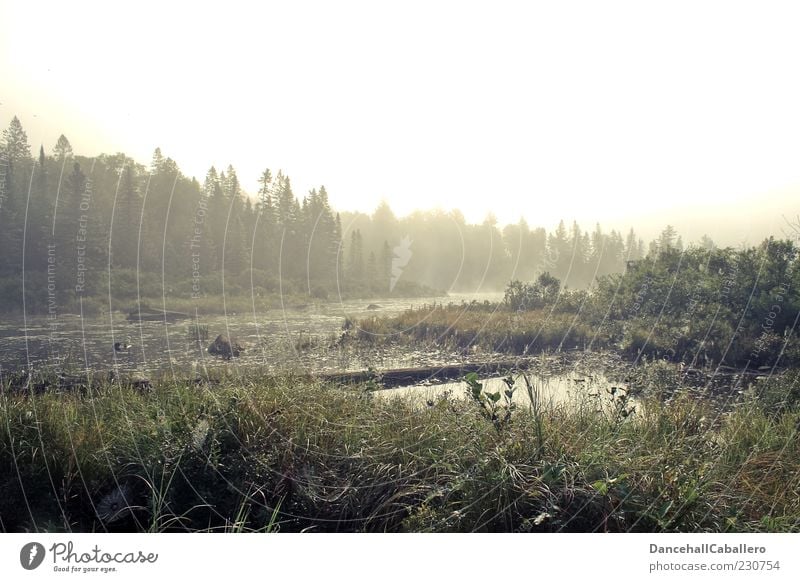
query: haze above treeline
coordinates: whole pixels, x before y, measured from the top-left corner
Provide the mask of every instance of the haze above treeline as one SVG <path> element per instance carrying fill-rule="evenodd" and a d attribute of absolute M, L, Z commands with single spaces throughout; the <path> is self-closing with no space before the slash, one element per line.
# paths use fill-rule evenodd
<path fill-rule="evenodd" d="M 634 224 L 638 234 L 647 240 L 657 238 L 666 224 L 673 225 L 687 241 L 698 241 L 706 234 L 721 246 L 753 245 L 769 236 L 787 233 L 787 225 L 796 220 L 800 210 L 800 182 L 777 185 L 766 176 L 763 188 L 747 193 L 732 188 L 727 196 L 717 190 L 706 195 L 699 187 L 687 203 L 686 196 L 672 196 L 660 190 L 651 192 L 645 186 L 638 197 L 610 197 L 606 194 L 593 195 L 592 188 L 587 186 L 587 193 L 580 201 L 523 183 L 513 190 L 518 193 L 517 204 L 508 204 L 508 184 L 499 179 L 496 188 L 489 184 L 484 184 L 485 192 L 478 200 L 460 195 L 462 177 L 452 180 L 452 187 L 442 185 L 431 203 L 419 202 L 418 208 L 408 209 L 408 196 L 396 191 L 391 178 L 370 188 L 374 195 L 364 196 L 364 185 L 354 175 L 354 180 L 359 186 L 360 195 L 350 196 L 346 186 L 337 188 L 330 185 L 343 182 L 338 172 L 331 171 L 332 179 L 322 176 L 318 169 L 301 168 L 316 176 L 328 186 L 331 203 L 339 212 L 372 214 L 381 203 L 388 203 L 399 219 L 416 211 L 445 212 L 456 209 L 462 212 L 467 222 L 479 223 L 493 216 L 501 227 L 516 223 L 521 217 L 532 225 L 541 226 L 549 231 L 556 229 L 562 219 L 569 225 L 576 221 L 583 230 L 592 230 L 598 222 L 607 230 L 627 231 Z M 240 188 L 254 203 L 258 198 L 260 170 L 240 175 Z M 204 182 L 205 170 L 198 174 L 197 163 L 190 164 L 187 172 L 181 160 L 187 158 L 179 152 L 169 153 L 187 177 Z M 304 173 L 291 173 L 294 191 L 304 193 L 318 186 Z M 24 125 L 37 128 L 36 135 L 59 135 L 34 116 L 23 119 Z M 105 155 L 95 147 L 78 148 L 87 158 Z M 420 181 L 417 189 L 428 191 L 432 185 Z M 125 140 L 100 140 L 110 147 Z M 459 172 L 468 173 L 472 168 L 464 166 Z M 214 166 L 219 170 L 228 167 L 226 163 Z M 537 165 L 531 162 L 531 172 L 538 171 Z M 354 165 L 351 172 L 358 174 L 361 170 Z M 141 161 L 142 155 L 126 155 Z M 447 203 L 441 203 L 442 193 L 446 194 Z M 77 143 L 86 143 L 86 139 L 78 139 Z M 30 139 L 34 147 L 38 140 Z M 387 175 L 395 175 L 387 168 Z"/>
<path fill-rule="evenodd" d="M 336 293 L 353 296 L 423 293 L 429 291 L 501 291 L 511 279 L 531 280 L 546 270 L 571 288 L 587 288 L 597 277 L 624 270 L 627 262 L 642 259 L 650 249 L 667 246 L 681 248 L 691 243 L 709 247 L 716 243 L 708 236 L 689 241 L 666 222 L 655 239 L 644 239 L 637 229 L 614 230 L 597 223 L 590 228 L 566 220 L 549 229 L 522 219 L 515 224 L 500 225 L 491 216 L 479 223 L 469 223 L 458 210 L 420 211 L 398 218 L 386 201 L 376 202 L 377 208 L 369 213 L 336 211 L 323 184 L 303 193 L 293 190 L 291 178 L 278 169 L 263 169 L 255 198 L 245 194 L 234 166 L 210 168 L 202 181 L 184 176 L 173 159 L 156 149 L 149 164 L 142 164 L 121 153 L 90 158 L 75 153 L 63 134 L 55 144 L 33 148 L 21 123 L 15 116 L 3 132 L 3 198 L 0 210 L 0 273 L 5 297 L 22 297 L 19 275 L 24 263 L 30 289 L 52 280 L 58 286 L 60 300 L 68 304 L 78 295 L 95 296 L 108 290 L 108 274 L 113 272 L 115 299 L 124 300 L 143 295 L 160 296 L 162 283 L 169 283 L 169 293 L 188 296 L 247 293 L 305 294 L 324 298 Z M 28 298 L 28 307 L 42 306 L 42 293 Z"/>
<path fill-rule="evenodd" d="M 63 132 L 77 152 L 89 158 L 118 151 L 146 165 L 156 145 L 202 184 L 209 166 L 236 166 L 243 190 L 256 197 L 263 168 L 283 169 L 300 195 L 325 183 L 334 209 L 372 213 L 383 197 L 399 217 L 417 210 L 460 208 L 468 222 L 480 223 L 491 210 L 503 226 L 521 218 L 552 231 L 561 219 L 592 231 L 597 221 L 607 230 L 626 231 L 632 224 L 643 239 L 653 239 L 670 223 L 690 242 L 707 234 L 721 245 L 756 244 L 800 213 L 800 86 L 794 74 L 800 39 L 796 32 L 800 6 L 786 1 L 760 11 L 745 3 L 661 4 L 623 1 L 569 3 L 527 2 L 406 2 L 392 6 L 363 0 L 204 4 L 186 7 L 144 0 L 133 10 L 121 3 L 0 2 L 0 21 L 10 24 L 0 39 L 0 123 L 19 115 L 35 150 L 41 142 L 48 151 Z"/>

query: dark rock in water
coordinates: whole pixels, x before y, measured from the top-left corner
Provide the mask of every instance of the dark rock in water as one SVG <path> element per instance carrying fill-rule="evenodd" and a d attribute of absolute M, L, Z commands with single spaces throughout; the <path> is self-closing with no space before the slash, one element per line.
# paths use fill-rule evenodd
<path fill-rule="evenodd" d="M 228 359 L 232 357 L 238 357 L 245 348 L 234 339 L 230 340 L 225 334 L 221 334 L 208 346 L 208 352 L 213 355 L 218 355 Z"/>
<path fill-rule="evenodd" d="M 381 308 L 381 306 L 377 304 L 372 303 L 367 306 L 367 310 L 376 310 Z"/>
<path fill-rule="evenodd" d="M 144 377 L 132 377 L 131 380 L 131 386 L 136 389 L 141 390 L 151 390 L 152 386 L 151 382 L 148 378 Z"/>

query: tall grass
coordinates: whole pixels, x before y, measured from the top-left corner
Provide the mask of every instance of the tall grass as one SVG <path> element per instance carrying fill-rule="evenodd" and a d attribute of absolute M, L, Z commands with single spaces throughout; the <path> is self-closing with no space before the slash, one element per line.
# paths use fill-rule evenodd
<path fill-rule="evenodd" d="M 800 415 L 794 406 L 775 411 L 754 393 L 722 416 L 707 403 L 678 394 L 665 404 L 656 399 L 641 401 L 634 415 L 613 414 L 587 393 L 568 405 L 543 402 L 531 383 L 531 407 L 512 408 L 509 422 L 492 423 L 474 401 L 445 395 L 420 408 L 409 400 L 377 398 L 360 387 L 344 389 L 289 375 L 276 378 L 244 375 L 200 384 L 180 380 L 155 382 L 152 391 L 142 392 L 123 385 L 105 385 L 83 394 L 48 392 L 36 395 L 13 392 L 5 385 L 0 400 L 0 528 L 5 531 L 775 531 L 800 531 Z"/>
<path fill-rule="evenodd" d="M 424 341 L 464 348 L 480 347 L 489 350 L 521 354 L 560 349 L 585 348 L 591 344 L 596 348 L 605 347 L 608 342 L 601 338 L 596 337 L 595 328 L 578 321 L 573 313 L 552 313 L 548 310 L 520 311 L 511 311 L 491 305 L 474 304 L 465 306 L 452 305 L 427 307 L 408 311 L 391 318 L 379 317 L 365 318 L 358 321 L 355 327 L 360 340 L 370 342 L 392 340 Z"/>

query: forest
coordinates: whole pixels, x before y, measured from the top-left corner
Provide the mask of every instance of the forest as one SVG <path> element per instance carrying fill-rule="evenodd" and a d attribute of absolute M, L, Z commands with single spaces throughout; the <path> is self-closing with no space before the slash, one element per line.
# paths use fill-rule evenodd
<path fill-rule="evenodd" d="M 458 210 L 421 211 L 397 218 L 386 201 L 377 200 L 374 213 L 335 211 L 324 185 L 299 196 L 292 189 L 290 177 L 281 171 L 263 170 L 255 197 L 244 191 L 234 167 L 210 168 L 201 182 L 182 173 L 176 162 L 156 148 L 148 166 L 120 153 L 90 158 L 77 154 L 63 134 L 52 147 L 40 146 L 36 155 L 17 116 L 3 132 L 0 178 L 0 311 L 19 313 L 77 312 L 79 296 L 83 311 L 92 313 L 109 295 L 125 309 L 138 298 L 146 301 L 167 296 L 190 300 L 237 295 L 306 297 L 311 299 L 430 295 L 452 291 L 501 291 L 511 279 L 530 280 L 546 270 L 570 288 L 584 289 L 601 276 L 624 271 L 626 263 L 645 256 L 645 242 L 631 229 L 628 233 L 604 232 L 599 223 L 591 233 L 562 221 L 551 233 L 524 221 L 502 227 L 490 214 L 482 224 L 469 224 Z M 679 249 L 683 243 L 670 226 L 662 236 Z M 403 263 L 397 274 L 392 273 L 393 260 Z"/>

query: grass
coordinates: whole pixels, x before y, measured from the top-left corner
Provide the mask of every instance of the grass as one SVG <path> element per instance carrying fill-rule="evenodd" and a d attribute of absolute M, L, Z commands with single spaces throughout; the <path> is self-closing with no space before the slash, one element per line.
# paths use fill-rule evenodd
<path fill-rule="evenodd" d="M 358 338 L 363 341 L 374 342 L 389 339 L 431 342 L 462 348 L 480 347 L 487 350 L 520 354 L 579 347 L 584 348 L 593 342 L 595 348 L 605 347 L 606 343 L 597 338 L 593 328 L 578 321 L 574 314 L 564 313 L 552 313 L 548 310 L 510 311 L 492 304 L 471 304 L 467 305 L 440 305 L 407 311 L 394 317 L 376 317 L 360 319 L 356 326 Z"/>
<path fill-rule="evenodd" d="M 247 376 L 214 378 L 208 383 L 163 379 L 146 392 L 110 383 L 86 393 L 18 393 L 5 384 L 0 400 L 0 528 L 4 531 L 571 531 L 800 531 L 800 414 L 794 406 L 775 408 L 765 395 L 790 391 L 797 385 L 796 376 L 779 377 L 723 414 L 679 390 L 667 404 L 656 399 L 640 401 L 636 414 L 624 415 L 586 395 L 564 407 L 537 402 L 511 409 L 508 422 L 492 422 L 474 399 L 443 396 L 422 407 L 402 399 L 381 399 L 360 387 L 338 388 L 297 376 Z"/>
<path fill-rule="evenodd" d="M 543 351 L 556 352 L 576 349 L 612 352 L 632 361 L 641 361 L 646 358 L 683 362 L 691 367 L 707 367 L 712 369 L 719 364 L 755 369 L 761 366 L 772 367 L 777 364 L 790 367 L 798 362 L 800 342 L 796 337 L 772 335 L 767 347 L 757 354 L 753 350 L 758 338 L 745 332 L 734 339 L 723 330 L 728 325 L 721 321 L 713 325 L 698 324 L 691 329 L 683 328 L 680 321 L 672 317 L 642 318 L 625 321 L 597 316 L 597 308 L 582 310 L 560 306 L 518 311 L 510 309 L 504 304 L 478 303 L 467 304 L 437 304 L 409 310 L 392 317 L 373 316 L 353 322 L 354 337 L 367 344 L 399 342 L 415 345 L 420 342 L 465 350 L 480 350 L 521 355 L 538 353 Z"/>

